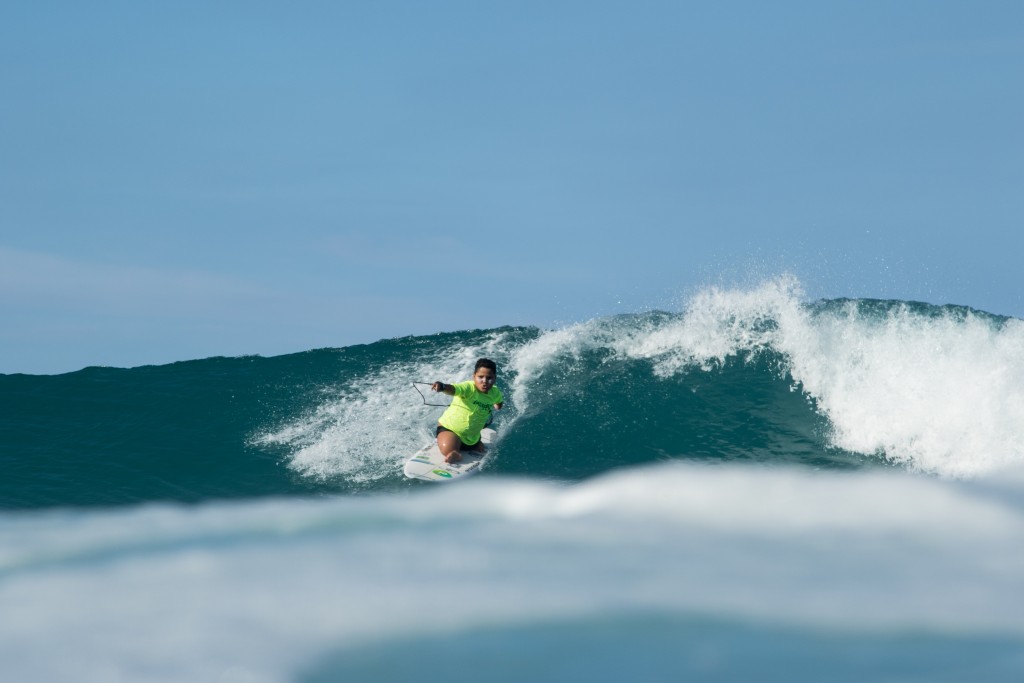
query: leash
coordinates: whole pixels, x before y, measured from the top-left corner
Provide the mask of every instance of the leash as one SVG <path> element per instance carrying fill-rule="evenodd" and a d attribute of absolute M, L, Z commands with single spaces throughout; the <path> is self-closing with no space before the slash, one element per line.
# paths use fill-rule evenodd
<path fill-rule="evenodd" d="M 433 385 L 433 383 L 419 382 L 412 382 L 413 387 L 420 395 L 423 400 L 423 404 L 429 406 L 442 407 L 446 407 L 450 404 L 446 403 L 439 404 L 428 402 L 424 393 L 420 390 L 418 385 L 427 386 L 429 387 Z"/>

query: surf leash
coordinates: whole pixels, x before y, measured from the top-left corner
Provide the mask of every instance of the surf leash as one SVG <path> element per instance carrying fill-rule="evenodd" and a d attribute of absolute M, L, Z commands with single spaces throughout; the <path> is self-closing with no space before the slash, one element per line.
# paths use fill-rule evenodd
<path fill-rule="evenodd" d="M 431 387 L 434 383 L 432 382 L 412 382 L 413 386 L 416 391 L 420 394 L 423 401 L 424 405 L 431 406 L 442 407 L 446 407 L 450 404 L 444 403 L 440 404 L 432 403 L 428 402 L 424 393 L 420 390 L 418 385 L 426 386 Z"/>

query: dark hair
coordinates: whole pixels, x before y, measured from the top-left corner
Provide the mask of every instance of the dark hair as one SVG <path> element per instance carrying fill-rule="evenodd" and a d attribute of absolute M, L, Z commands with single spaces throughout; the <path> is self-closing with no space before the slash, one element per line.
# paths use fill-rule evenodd
<path fill-rule="evenodd" d="M 497 368 L 495 362 L 489 359 L 485 358 L 481 358 L 476 361 L 474 372 L 479 369 L 483 367 L 491 370 L 497 373 Z"/>

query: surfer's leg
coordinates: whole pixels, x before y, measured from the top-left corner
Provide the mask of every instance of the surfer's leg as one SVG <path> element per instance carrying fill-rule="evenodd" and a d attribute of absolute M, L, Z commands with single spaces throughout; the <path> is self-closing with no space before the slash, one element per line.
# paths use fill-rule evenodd
<path fill-rule="evenodd" d="M 462 458 L 460 451 L 462 443 L 456 433 L 440 428 L 437 431 L 437 441 L 439 449 L 447 462 L 459 462 Z"/>

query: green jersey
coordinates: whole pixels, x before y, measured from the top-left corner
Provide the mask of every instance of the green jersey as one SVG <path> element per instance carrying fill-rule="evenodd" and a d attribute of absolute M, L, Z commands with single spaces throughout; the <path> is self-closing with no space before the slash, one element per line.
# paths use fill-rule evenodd
<path fill-rule="evenodd" d="M 441 426 L 455 433 L 465 445 L 474 445 L 479 441 L 481 431 L 490 417 L 493 405 L 503 402 L 503 394 L 495 385 L 486 393 L 479 392 L 473 380 L 469 380 L 453 385 L 455 394 L 452 402 L 437 421 Z"/>

